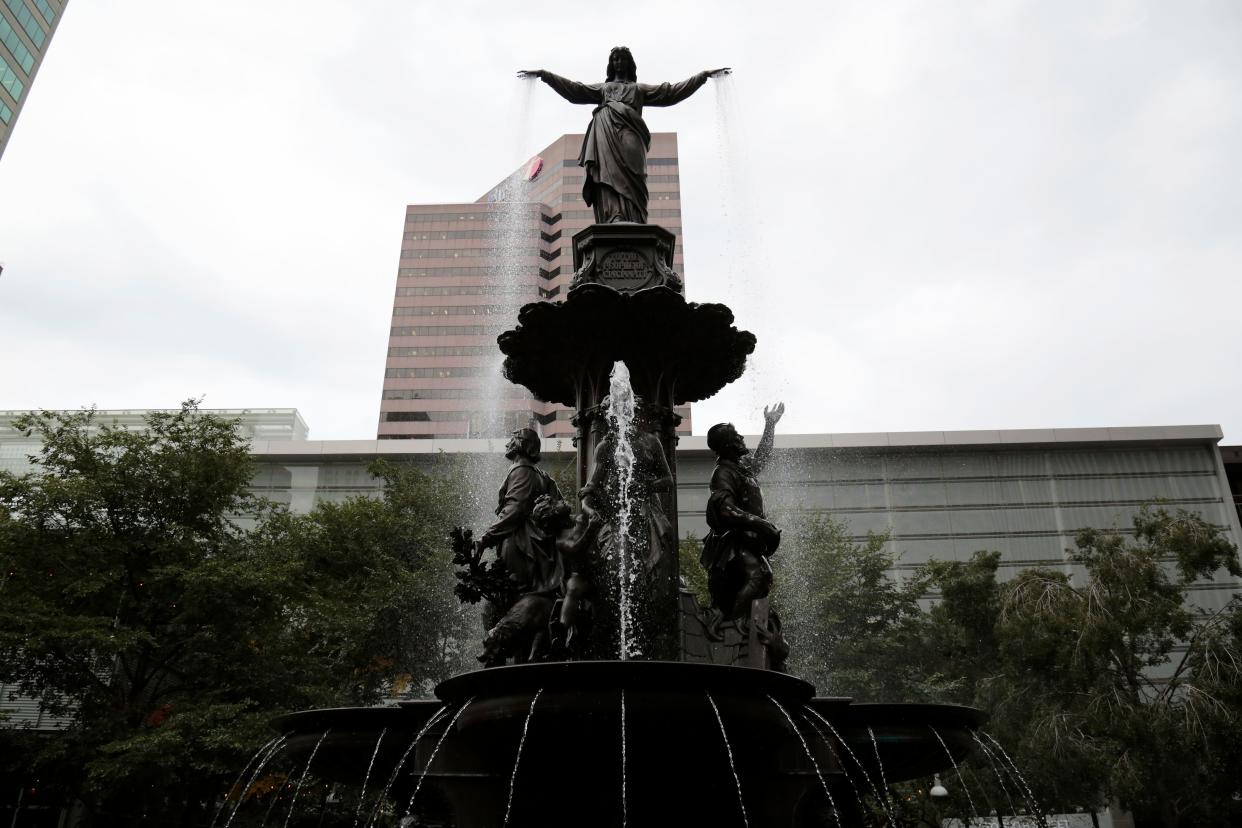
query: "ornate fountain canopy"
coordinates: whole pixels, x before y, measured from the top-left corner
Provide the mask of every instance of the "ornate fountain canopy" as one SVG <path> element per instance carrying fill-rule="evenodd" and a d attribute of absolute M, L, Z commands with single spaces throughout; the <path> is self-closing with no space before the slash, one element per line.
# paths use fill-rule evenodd
<path fill-rule="evenodd" d="M 637 388 L 664 387 L 670 391 L 673 405 L 706 399 L 743 374 L 747 356 L 753 352 L 757 341 L 752 333 L 736 329 L 732 311 L 725 305 L 688 303 L 680 293 L 662 286 L 627 294 L 599 284 L 586 284 L 574 290 L 564 303 L 533 302 L 520 309 L 517 327 L 498 336 L 499 349 L 505 354 L 504 376 L 526 387 L 542 401 L 576 406 L 577 389 L 587 377 L 607 372 L 616 361 L 626 362 Z"/>

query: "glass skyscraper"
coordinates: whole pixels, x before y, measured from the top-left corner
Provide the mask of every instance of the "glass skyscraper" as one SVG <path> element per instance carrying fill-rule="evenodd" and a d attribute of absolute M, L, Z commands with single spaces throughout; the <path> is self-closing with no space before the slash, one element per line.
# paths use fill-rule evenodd
<path fill-rule="evenodd" d="M 19 114 L 68 0 L 0 0 L 0 97 L 0 157 L 2 157 Z"/>

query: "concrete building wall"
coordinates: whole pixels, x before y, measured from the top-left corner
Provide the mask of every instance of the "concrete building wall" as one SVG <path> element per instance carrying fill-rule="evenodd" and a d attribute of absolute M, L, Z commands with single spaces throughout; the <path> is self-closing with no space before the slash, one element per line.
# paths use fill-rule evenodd
<path fill-rule="evenodd" d="M 1071 569 L 1066 552 L 1079 529 L 1116 527 L 1125 532 L 1142 504 L 1158 502 L 1171 509 L 1186 509 L 1223 528 L 1236 545 L 1242 533 L 1217 444 L 1222 434 L 1217 426 L 1180 427 L 778 436 L 772 461 L 761 478 L 770 511 L 789 527 L 816 514 L 829 514 L 844 522 L 855 539 L 863 540 L 868 532 L 887 533 L 889 550 L 898 557 L 897 575 L 907 573 L 929 560 L 966 560 L 978 550 L 1002 552 L 1002 577 L 1034 565 Z M 255 490 L 300 511 L 321 501 L 375 494 L 379 487 L 366 468 L 377 456 L 432 466 L 445 452 L 477 455 L 472 467 L 485 469 L 484 490 L 499 484 L 507 465 L 501 454 L 504 440 L 355 441 L 254 444 L 259 469 Z M 679 531 L 701 537 L 706 531 L 704 512 L 714 460 L 702 437 L 682 437 L 678 449 Z M 1218 608 L 1242 586 L 1225 575 L 1195 588 L 1196 604 Z M 573 463 L 573 447 L 568 439 L 545 441 L 543 466 L 550 471 Z"/>
<path fill-rule="evenodd" d="M 501 359 L 496 347 L 497 334 L 516 325 L 518 308 L 531 301 L 563 301 L 573 275 L 572 235 L 593 223 L 593 212 L 581 199 L 584 170 L 576 164 L 582 135 L 563 135 L 474 203 L 408 205 L 401 248 L 377 433 L 379 439 L 448 439 L 505 435 L 517 428 L 532 425 L 546 437 L 572 437 L 571 410 L 535 400 L 528 391 L 499 377 Z M 677 141 L 674 133 L 654 133 L 648 157 L 650 220 L 676 234 L 675 268 L 684 279 Z M 483 414 L 482 398 L 491 387 L 505 413 L 494 422 Z M 690 412 L 686 405 L 679 433 L 691 433 Z"/>
<path fill-rule="evenodd" d="M 309 433 L 306 423 L 296 409 L 202 409 L 203 413 L 239 420 L 239 432 L 243 438 L 251 440 L 305 441 Z M 32 436 L 28 437 L 14 427 L 13 422 L 20 416 L 28 412 L 16 410 L 0 410 L 0 470 L 21 473 L 31 469 L 27 457 L 38 452 L 41 443 Z M 108 409 L 95 411 L 96 425 L 115 425 L 131 428 L 142 428 L 145 416 L 152 410 L 144 409 Z"/>

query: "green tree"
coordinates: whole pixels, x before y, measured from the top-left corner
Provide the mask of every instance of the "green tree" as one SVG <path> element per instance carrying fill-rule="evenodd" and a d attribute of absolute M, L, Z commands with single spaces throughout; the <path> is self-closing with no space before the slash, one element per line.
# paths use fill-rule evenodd
<path fill-rule="evenodd" d="M 466 512 L 464 489 L 458 482 L 458 464 L 446 458 L 435 473 L 427 474 L 412 465 L 377 461 L 369 470 L 384 482 L 382 498 L 356 497 L 340 502 L 323 502 L 307 515 L 279 514 L 269 521 L 263 536 L 264 554 L 293 574 L 299 589 L 294 599 L 298 624 L 276 641 L 296 651 L 285 655 L 295 663 L 297 651 L 312 657 L 302 662 L 313 670 L 301 680 L 317 684 L 314 694 L 341 704 L 372 704 L 384 694 L 428 695 L 435 684 L 466 667 L 481 634 L 472 612 L 454 598 L 449 530 Z"/>
<path fill-rule="evenodd" d="M 254 469 L 234 422 L 203 414 L 191 400 L 177 413 L 152 413 L 140 431 L 96 422 L 93 412 L 28 415 L 18 423 L 43 441 L 31 474 L 0 474 L 0 677 L 53 712 L 73 716 L 70 727 L 50 738 L 14 730 L 0 732 L 0 751 L 10 770 L 41 779 L 65 801 L 80 800 L 99 824 L 206 824 L 212 801 L 270 734 L 269 717 L 291 709 L 376 701 L 400 679 L 416 687 L 445 674 L 453 645 L 456 616 L 443 612 L 442 583 L 449 577 L 443 532 L 455 514 L 454 486 L 401 467 L 378 469 L 387 483 L 384 498 L 321 506 L 308 516 L 291 516 L 248 493 Z"/>
<path fill-rule="evenodd" d="M 1135 519 L 1132 538 L 1115 531 L 1083 530 L 1069 556 L 1082 575 L 1042 569 L 1028 569 L 1006 583 L 995 583 L 996 555 L 979 555 L 969 564 L 932 564 L 930 580 L 941 587 L 942 602 L 935 608 L 932 646 L 964 677 L 976 703 L 991 715 L 989 729 L 1007 747 L 1045 809 L 1097 808 L 1116 797 L 1144 825 L 1237 824 L 1242 818 L 1237 780 L 1242 778 L 1242 604 L 1236 599 L 1213 613 L 1193 605 L 1191 584 L 1224 570 L 1239 575 L 1236 551 L 1217 528 L 1190 513 L 1145 507 Z M 977 777 L 995 773 L 976 757 Z M 1021 798 L 1020 784 L 1009 778 L 1010 794 Z M 1000 800 L 1004 792 L 993 786 L 990 795 Z"/>
<path fill-rule="evenodd" d="M 821 695 L 851 696 L 868 701 L 922 701 L 939 699 L 946 690 L 945 682 L 925 655 L 923 629 L 926 619 L 918 602 L 925 585 L 917 578 L 901 584 L 892 575 L 896 559 L 887 549 L 889 537 L 870 533 L 862 544 L 853 541 L 845 524 L 820 514 L 806 519 L 787 535 L 773 561 L 777 577 L 772 600 L 780 613 L 791 648 L 790 671 L 814 683 Z"/>

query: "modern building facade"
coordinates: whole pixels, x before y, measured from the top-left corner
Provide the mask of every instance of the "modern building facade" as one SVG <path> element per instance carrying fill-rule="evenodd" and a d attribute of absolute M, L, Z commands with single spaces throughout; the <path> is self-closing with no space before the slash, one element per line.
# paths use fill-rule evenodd
<path fill-rule="evenodd" d="M 1127 532 L 1137 511 L 1149 502 L 1194 512 L 1221 528 L 1235 545 L 1242 544 L 1242 529 L 1218 444 L 1222 434 L 1218 426 L 1168 427 L 856 434 L 778 435 L 774 456 L 763 476 L 765 500 L 789 531 L 815 515 L 830 515 L 844 522 L 857 541 L 874 532 L 888 534 L 888 549 L 897 559 L 895 575 L 901 578 L 929 560 L 967 560 L 978 550 L 1001 552 L 1001 578 L 1035 565 L 1074 571 L 1067 554 L 1079 528 L 1114 528 Z M 478 487 L 487 492 L 502 479 L 506 468 L 501 440 L 255 442 L 252 451 L 259 466 L 255 491 L 301 512 L 320 502 L 378 493 L 379 483 L 366 469 L 379 456 L 431 467 L 447 453 L 474 455 L 470 468 L 488 478 Z M 703 437 L 682 437 L 677 448 L 679 530 L 700 537 L 706 533 L 705 510 L 714 458 Z M 1195 603 L 1209 610 L 1221 607 L 1242 588 L 1242 583 L 1224 573 L 1194 589 Z M 545 438 L 542 466 L 551 473 L 573 467 L 575 454 L 569 438 Z"/>
<path fill-rule="evenodd" d="M 1233 496 L 1234 507 L 1242 518 L 1242 446 L 1221 446 L 1220 450 L 1226 474 Z"/>
<path fill-rule="evenodd" d="M 200 409 L 203 413 L 239 420 L 239 432 L 244 438 L 254 441 L 305 441 L 309 433 L 305 422 L 297 410 L 291 409 Z M 14 427 L 13 422 L 27 411 L 0 410 L 0 471 L 22 473 L 32 469 L 27 457 L 37 453 L 41 443 L 34 435 L 28 436 Z M 96 426 L 113 425 L 133 429 L 143 428 L 150 409 L 108 410 L 95 411 Z"/>
<path fill-rule="evenodd" d="M 378 425 L 378 439 L 455 439 L 504 436 L 517 427 L 533 426 L 548 438 L 572 437 L 571 410 L 533 399 L 527 390 L 500 376 L 501 358 L 496 347 L 496 335 L 515 324 L 519 307 L 531 301 L 562 301 L 573 276 L 572 236 L 594 222 L 592 210 L 581 199 L 584 170 L 576 164 L 582 135 L 564 135 L 474 203 L 410 205 L 406 212 Z M 677 139 L 675 133 L 654 133 L 648 157 L 650 220 L 676 234 L 675 269 L 684 278 Z M 689 406 L 678 410 L 684 419 L 678 433 L 690 434 Z"/>
<path fill-rule="evenodd" d="M 2 157 L 25 100 L 68 0 L 0 0 L 0 97 L 0 157 Z"/>

